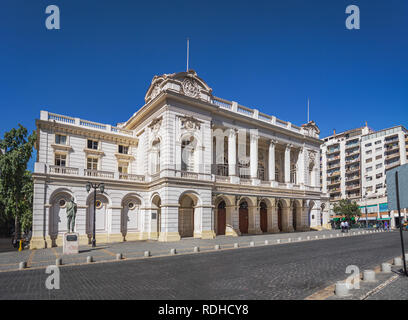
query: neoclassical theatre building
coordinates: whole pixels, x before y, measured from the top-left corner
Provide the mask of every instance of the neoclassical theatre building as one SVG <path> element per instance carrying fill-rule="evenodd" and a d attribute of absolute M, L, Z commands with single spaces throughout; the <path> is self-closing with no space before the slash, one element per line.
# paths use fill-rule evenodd
<path fill-rule="evenodd" d="M 154 239 L 160 241 L 177 241 L 184 237 L 213 238 L 219 235 L 236 236 L 248 234 L 301 231 L 328 223 L 327 195 L 320 191 L 320 148 L 319 129 L 313 121 L 301 126 L 297 126 L 245 106 L 213 96 L 212 89 L 192 70 L 185 72 L 155 76 L 145 96 L 145 104 L 125 122 L 112 126 L 69 116 L 42 111 L 36 123 L 38 136 L 34 180 L 33 234 L 30 248 L 41 248 L 62 245 L 62 236 L 67 230 L 66 205 L 72 196 L 77 204 L 76 229 L 80 236 L 80 244 L 88 244 L 92 236 L 94 208 L 93 191 L 87 192 L 86 182 L 105 183 L 104 193 L 97 192 L 95 226 L 97 243 Z"/>

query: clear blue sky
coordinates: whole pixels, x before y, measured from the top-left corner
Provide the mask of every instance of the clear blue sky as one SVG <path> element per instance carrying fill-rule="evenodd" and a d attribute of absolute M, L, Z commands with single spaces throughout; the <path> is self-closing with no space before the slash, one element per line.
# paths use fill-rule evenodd
<path fill-rule="evenodd" d="M 349 0 L 221 1 L 175 1 L 53 0 L 2 0 L 0 6 L 0 135 L 20 123 L 33 130 L 41 109 L 110 124 L 124 121 L 143 105 L 145 93 L 154 75 L 184 71 L 186 66 L 186 38 L 190 37 L 190 65 L 213 89 L 215 95 L 262 111 L 299 125 L 306 122 L 306 110 L 307 96 L 311 101 L 310 118 L 316 121 L 321 130 L 321 137 L 362 125 L 367 121 L 370 127 L 376 130 L 400 124 L 408 126 L 408 2 L 404 0 Z M 345 26 L 345 8 L 352 3 L 358 5 L 361 12 L 361 29 L 349 31 Z M 61 9 L 61 30 L 46 30 L 45 25 L 45 8 L 53 3 Z"/>

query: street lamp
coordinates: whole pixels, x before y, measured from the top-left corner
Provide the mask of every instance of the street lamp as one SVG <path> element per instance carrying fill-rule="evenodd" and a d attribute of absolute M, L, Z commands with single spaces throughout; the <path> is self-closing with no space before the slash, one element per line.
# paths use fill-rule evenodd
<path fill-rule="evenodd" d="M 98 188 L 103 195 L 105 187 L 104 183 L 94 184 L 90 182 L 87 182 L 86 187 L 87 192 L 89 193 L 92 187 L 94 190 L 94 201 L 93 208 L 94 206 L 93 223 L 93 230 L 92 247 L 96 247 L 95 231 L 96 221 L 96 193 Z"/>

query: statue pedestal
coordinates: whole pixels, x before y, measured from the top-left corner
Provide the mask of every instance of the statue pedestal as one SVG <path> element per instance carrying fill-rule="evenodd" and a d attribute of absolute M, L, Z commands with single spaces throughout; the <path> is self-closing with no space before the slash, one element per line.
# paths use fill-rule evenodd
<path fill-rule="evenodd" d="M 78 254 L 79 252 L 79 234 L 77 233 L 65 233 L 63 237 L 63 253 L 64 255 L 73 254 Z"/>

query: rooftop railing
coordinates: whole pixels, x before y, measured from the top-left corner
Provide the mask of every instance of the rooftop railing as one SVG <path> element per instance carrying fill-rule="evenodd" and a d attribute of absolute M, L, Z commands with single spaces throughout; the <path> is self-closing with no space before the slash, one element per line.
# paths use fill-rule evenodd
<path fill-rule="evenodd" d="M 41 111 L 41 120 L 50 121 L 82 127 L 87 128 L 118 134 L 124 135 L 132 137 L 134 135 L 133 131 L 106 124 L 99 123 L 78 118 L 71 117 L 48 112 L 46 111 Z"/>

